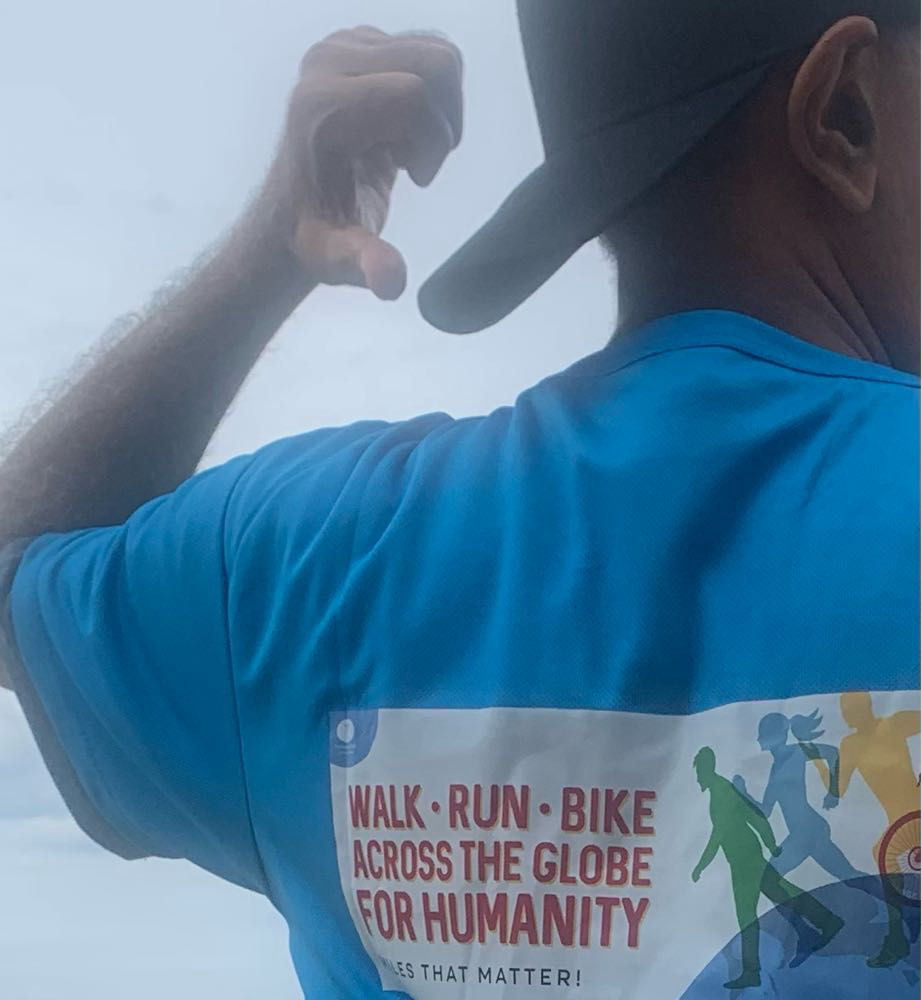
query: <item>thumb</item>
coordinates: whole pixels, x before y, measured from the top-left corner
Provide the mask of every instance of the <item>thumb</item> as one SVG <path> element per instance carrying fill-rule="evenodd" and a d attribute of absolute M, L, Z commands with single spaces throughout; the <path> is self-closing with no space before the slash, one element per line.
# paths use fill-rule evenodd
<path fill-rule="evenodd" d="M 407 267 L 404 259 L 397 249 L 391 244 L 363 230 L 358 265 L 364 279 L 364 286 L 371 290 L 378 298 L 387 301 L 397 300 L 403 293 L 407 283 Z"/>
<path fill-rule="evenodd" d="M 298 228 L 294 244 L 295 253 L 312 278 L 321 283 L 332 285 L 347 285 L 367 288 L 382 300 L 395 300 L 401 296 L 407 284 L 407 268 L 403 257 L 395 247 L 361 226 L 339 227 L 318 221 L 304 221 Z"/>

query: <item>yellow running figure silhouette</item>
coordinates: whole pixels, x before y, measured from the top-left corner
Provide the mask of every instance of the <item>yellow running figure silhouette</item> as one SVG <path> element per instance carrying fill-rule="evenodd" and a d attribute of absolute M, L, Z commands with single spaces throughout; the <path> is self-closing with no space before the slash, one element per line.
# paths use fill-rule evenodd
<path fill-rule="evenodd" d="M 919 786 L 909 747 L 909 740 L 921 732 L 921 711 L 902 711 L 887 717 L 876 717 L 871 694 L 862 692 L 842 693 L 840 703 L 843 720 L 854 731 L 842 739 L 840 747 L 839 796 L 844 797 L 855 771 L 860 774 L 870 791 L 879 801 L 887 816 L 887 829 L 901 819 L 919 809 Z M 889 930 L 879 955 L 867 961 L 870 966 L 889 967 L 907 956 L 909 949 L 901 914 L 890 882 L 884 879 L 883 885 L 889 917 Z M 873 859 L 879 865 L 879 852 L 885 829 L 873 848 Z"/>
<path fill-rule="evenodd" d="M 840 701 L 842 716 L 847 725 L 854 731 L 843 739 L 840 746 L 839 797 L 844 797 L 855 771 L 859 773 L 886 813 L 889 827 L 906 814 L 919 809 L 918 781 L 907 742 L 921 731 L 921 711 L 903 711 L 885 718 L 874 715 L 872 696 L 868 693 L 843 693 Z M 878 862 L 878 853 L 884 830 L 873 849 L 874 860 Z"/>

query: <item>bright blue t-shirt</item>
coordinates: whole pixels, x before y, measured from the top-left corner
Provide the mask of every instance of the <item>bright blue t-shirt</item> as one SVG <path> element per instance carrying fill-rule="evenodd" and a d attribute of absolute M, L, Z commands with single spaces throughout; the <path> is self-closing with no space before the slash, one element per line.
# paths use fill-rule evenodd
<path fill-rule="evenodd" d="M 353 1000 L 392 991 L 423 1000 L 528 996 L 590 1000 L 712 1000 L 716 997 L 911 998 L 917 997 L 919 828 L 919 381 L 909 375 L 819 349 L 743 315 L 709 310 L 666 318 L 628 335 L 485 418 L 454 420 L 440 413 L 397 424 L 370 422 L 293 437 L 198 476 L 117 527 L 39 538 L 25 548 L 9 601 L 19 693 L 47 761 L 79 822 L 101 843 L 126 857 L 181 857 L 268 896 L 290 924 L 293 957 L 306 995 Z"/>

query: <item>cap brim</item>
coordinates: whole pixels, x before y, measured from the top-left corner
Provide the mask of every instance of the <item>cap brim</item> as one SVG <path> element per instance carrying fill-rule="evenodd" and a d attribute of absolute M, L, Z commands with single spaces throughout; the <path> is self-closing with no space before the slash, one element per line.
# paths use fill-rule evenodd
<path fill-rule="evenodd" d="M 538 167 L 510 196 L 491 219 L 424 283 L 418 295 L 419 307 L 427 322 L 446 332 L 464 334 L 480 331 L 503 319 L 542 286 L 580 248 L 603 232 L 625 208 L 669 171 L 764 79 L 768 68 L 765 64 L 677 102 L 595 133 Z"/>

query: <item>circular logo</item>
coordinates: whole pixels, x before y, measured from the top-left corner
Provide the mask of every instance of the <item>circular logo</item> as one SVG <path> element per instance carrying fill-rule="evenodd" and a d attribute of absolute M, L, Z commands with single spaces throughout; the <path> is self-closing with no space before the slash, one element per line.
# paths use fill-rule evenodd
<path fill-rule="evenodd" d="M 351 711 L 330 713 L 330 759 L 334 765 L 345 768 L 352 767 L 364 760 L 370 752 L 377 733 L 378 721 L 378 714 L 376 710 L 355 710 Z"/>
<path fill-rule="evenodd" d="M 881 874 L 891 889 L 905 902 L 913 906 L 919 906 L 919 877 L 921 877 L 921 811 L 914 811 L 903 816 L 891 825 L 881 841 L 879 852 L 879 866 Z"/>

